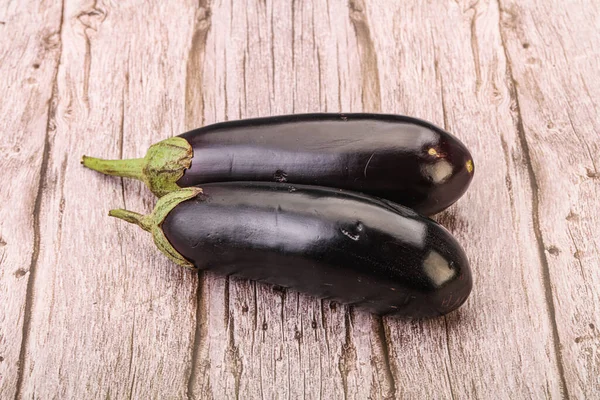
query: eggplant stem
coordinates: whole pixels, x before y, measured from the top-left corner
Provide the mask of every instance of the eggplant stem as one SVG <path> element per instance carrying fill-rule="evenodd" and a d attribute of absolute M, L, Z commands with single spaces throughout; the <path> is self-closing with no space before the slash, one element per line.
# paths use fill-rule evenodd
<path fill-rule="evenodd" d="M 123 209 L 114 209 L 109 211 L 109 216 L 115 217 L 123 220 L 130 223 L 136 224 L 144 230 L 148 232 L 152 231 L 153 224 L 153 220 L 152 215 L 145 215 L 135 212 Z"/>
<path fill-rule="evenodd" d="M 143 158 L 119 160 L 110 160 L 86 156 L 84 155 L 82 158 L 81 164 L 90 169 L 108 175 L 115 176 L 138 179 L 144 181 L 143 177 L 144 173 L 143 168 L 145 164 L 145 159 Z"/>
<path fill-rule="evenodd" d="M 109 215 L 137 225 L 146 231 L 151 233 L 155 243 L 159 250 L 164 253 L 167 257 L 177 264 L 191 269 L 195 269 L 194 264 L 188 260 L 173 247 L 164 233 L 162 229 L 162 223 L 169 213 L 174 208 L 179 204 L 195 197 L 202 193 L 202 189 L 197 187 L 190 187 L 177 190 L 171 192 L 159 199 L 153 211 L 149 215 L 144 215 L 124 209 L 116 209 L 110 210 Z"/>
<path fill-rule="evenodd" d="M 193 149 L 189 142 L 181 137 L 173 137 L 159 142 L 152 145 L 144 158 L 117 160 L 107 160 L 93 157 L 83 156 L 81 163 L 86 167 L 104 174 L 137 179 L 144 182 L 156 196 L 161 197 L 180 188 L 176 182 L 183 176 L 186 169 L 190 168 L 193 155 Z"/>

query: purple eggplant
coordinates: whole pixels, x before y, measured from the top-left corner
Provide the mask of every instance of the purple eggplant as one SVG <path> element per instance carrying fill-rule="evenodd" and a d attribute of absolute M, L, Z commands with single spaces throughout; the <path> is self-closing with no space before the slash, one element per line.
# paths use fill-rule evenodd
<path fill-rule="evenodd" d="M 433 215 L 449 207 L 463 195 L 472 181 L 474 170 L 473 158 L 467 148 L 453 135 L 425 121 L 400 115 L 374 114 L 298 114 L 224 122 L 206 126 L 163 141 L 151 146 L 145 158 L 129 160 L 105 160 L 84 156 L 82 163 L 87 167 L 106 174 L 140 179 L 145 182 L 156 195 L 161 196 L 180 188 L 196 186 L 211 182 L 250 181 L 282 182 L 329 187 L 354 191 L 389 200 L 407 206 L 424 215 Z"/>
<path fill-rule="evenodd" d="M 431 219 L 419 215 L 412 210 L 388 201 L 353 192 L 329 188 L 268 182 L 231 182 L 208 184 L 174 191 L 160 198 L 153 212 L 146 216 L 125 210 L 111 210 L 111 215 L 136 224 L 153 234 L 156 245 L 172 260 L 181 265 L 273 284 L 307 293 L 320 298 L 330 299 L 378 314 L 419 318 L 443 315 L 457 309 L 467 300 L 472 287 L 472 277 L 467 257 L 459 244 L 448 231 Z"/>

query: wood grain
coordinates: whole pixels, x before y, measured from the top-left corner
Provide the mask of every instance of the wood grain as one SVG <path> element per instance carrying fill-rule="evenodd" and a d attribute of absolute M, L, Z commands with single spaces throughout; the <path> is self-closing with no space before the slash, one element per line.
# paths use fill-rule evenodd
<path fill-rule="evenodd" d="M 400 1 L 394 11 L 380 3 L 371 7 L 372 19 L 386 22 L 377 26 L 394 26 L 394 41 L 386 41 L 387 32 L 383 27 L 375 30 L 375 41 L 384 45 L 379 52 L 387 55 L 387 64 L 381 67 L 388 83 L 384 103 L 394 105 L 390 111 L 420 116 L 436 123 L 459 136 L 474 153 L 476 177 L 469 191 L 459 202 L 437 218 L 454 233 L 470 256 L 475 278 L 475 286 L 470 300 L 458 312 L 439 320 L 409 324 L 385 319 L 390 333 L 393 371 L 397 381 L 405 382 L 399 395 L 409 398 L 478 398 L 492 393 L 501 398 L 530 398 L 548 393 L 553 397 L 560 396 L 560 380 L 556 363 L 551 325 L 546 312 L 547 306 L 534 232 L 531 228 L 531 192 L 526 168 L 514 164 L 505 153 L 523 156 L 511 110 L 510 82 L 506 79 L 506 59 L 498 51 L 501 47 L 497 6 L 491 2 L 459 2 L 448 3 L 445 8 L 432 3 L 418 7 Z M 522 379 L 514 375 L 519 369 L 523 371 Z M 416 25 L 405 21 L 416 20 L 424 22 Z"/>
<path fill-rule="evenodd" d="M 0 1 L 0 87 L 6 95 L 0 107 L 3 130 L 0 146 L 0 166 L 6 175 L 0 211 L 0 398 L 110 398 L 267 399 L 290 398 L 329 399 L 596 398 L 600 392 L 600 255 L 598 238 L 600 177 L 598 28 L 600 8 L 594 1 L 496 0 L 417 1 L 349 0 L 185 0 L 171 6 L 159 1 L 64 0 L 64 4 Z M 208 273 L 198 275 L 173 265 L 155 249 L 148 234 L 107 216 L 109 208 L 122 207 L 147 213 L 156 201 L 142 184 L 96 174 L 78 165 L 81 154 L 112 158 L 140 157 L 151 143 L 205 124 L 231 119 L 315 111 L 364 111 L 402 113 L 427 119 L 455 133 L 472 150 L 476 178 L 466 196 L 437 218 L 460 240 L 471 260 L 475 279 L 473 295 L 459 311 L 438 320 L 414 321 L 380 318 L 289 290 Z"/>
<path fill-rule="evenodd" d="M 560 2 L 529 2 L 525 4 L 511 1 L 500 1 L 501 26 L 511 74 L 515 84 L 514 95 L 521 124 L 519 128 L 532 181 L 534 228 L 543 265 L 543 274 L 555 339 L 560 343 L 556 347 L 565 396 L 576 398 L 592 398 L 600 393 L 600 303 L 600 276 L 597 272 L 600 261 L 599 217 L 597 201 L 600 197 L 600 144 L 598 115 L 600 96 L 598 52 L 600 41 L 596 33 L 600 16 L 600 7 L 594 2 L 582 2 L 567 8 Z"/>
<path fill-rule="evenodd" d="M 353 330 L 346 308 L 293 292 L 207 274 L 199 296 L 206 322 L 201 322 L 197 337 L 196 357 L 190 393 L 195 398 L 297 398 L 305 395 L 310 398 L 381 397 L 390 393 L 390 383 L 386 371 L 380 336 L 370 329 L 373 317 L 361 315 L 361 329 Z M 299 112 L 360 110 L 362 81 L 350 78 L 361 73 L 357 40 L 345 3 L 299 2 L 248 2 L 244 12 L 233 12 L 232 4 L 210 5 L 210 20 L 202 23 L 211 27 L 204 44 L 196 43 L 188 62 L 188 95 L 194 90 L 193 99 L 203 96 L 204 114 L 196 116 L 186 128 L 191 129 L 203 121 L 210 123 L 223 120 Z M 206 48 L 205 62 L 197 72 L 197 48 Z M 332 48 L 329 37 L 340 36 L 339 44 Z M 356 59 L 352 65 L 339 65 L 339 60 Z M 339 53 L 337 57 L 326 57 L 327 51 Z M 346 15 L 337 15 L 334 10 L 346 10 Z M 201 85 L 197 83 L 198 76 L 204 77 Z M 194 107 L 187 115 L 199 112 Z M 228 35 L 212 30 L 217 27 Z M 330 20 L 317 17 L 326 14 Z"/>
<path fill-rule="evenodd" d="M 56 96 L 55 86 L 57 66 L 60 55 L 61 4 L 39 4 L 35 1 L 0 3 L 0 90 L 4 97 L 0 104 L 2 127 L 0 146 L 0 169 L 3 173 L 2 188 L 0 192 L 0 285 L 0 398 L 14 398 L 20 389 L 22 365 L 26 356 L 24 344 L 27 340 L 31 324 L 31 307 L 33 288 L 42 240 L 39 212 L 42 191 L 41 180 L 47 165 L 48 139 L 54 129 L 53 118 Z"/>
<path fill-rule="evenodd" d="M 185 66 L 179 61 L 185 57 L 193 19 L 185 8 L 175 12 L 154 2 L 104 3 L 88 1 L 67 1 L 64 8 L 64 22 L 61 34 L 62 51 L 58 74 L 53 129 L 49 136 L 39 219 L 41 243 L 32 294 L 31 317 L 21 389 L 22 398 L 180 398 L 186 394 L 194 329 L 196 278 L 158 256 L 143 233 L 108 218 L 107 209 L 126 206 L 143 211 L 149 210 L 155 200 L 142 185 L 127 182 L 123 190 L 120 179 L 101 177 L 79 166 L 80 155 L 93 153 L 106 157 L 130 157 L 139 155 L 140 147 L 183 130 L 185 87 Z"/>

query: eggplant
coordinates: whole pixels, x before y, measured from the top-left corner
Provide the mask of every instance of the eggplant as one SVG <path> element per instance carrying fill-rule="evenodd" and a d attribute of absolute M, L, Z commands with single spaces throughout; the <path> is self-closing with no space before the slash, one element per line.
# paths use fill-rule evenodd
<path fill-rule="evenodd" d="M 353 192 L 323 187 L 266 182 L 228 182 L 207 184 L 173 191 L 159 199 L 153 212 L 146 216 L 122 209 L 110 210 L 110 215 L 138 225 L 153 234 L 156 245 L 174 262 L 189 268 L 213 271 L 221 275 L 230 275 L 289 288 L 325 299 L 330 299 L 378 314 L 418 318 L 443 315 L 460 307 L 466 300 L 472 288 L 472 276 L 466 255 L 453 236 L 439 224 L 407 208 L 388 201 Z"/>
<path fill-rule="evenodd" d="M 154 144 L 144 158 L 129 160 L 106 160 L 84 156 L 82 162 L 84 166 L 106 174 L 140 179 L 145 182 L 156 195 L 161 196 L 179 188 L 195 186 L 211 182 L 250 181 L 284 182 L 346 189 L 390 200 L 409 207 L 424 215 L 433 215 L 449 207 L 465 193 L 473 178 L 474 166 L 470 152 L 456 137 L 426 121 L 399 115 L 355 113 L 351 114 L 301 114 L 249 119 L 218 123 L 190 131 Z"/>

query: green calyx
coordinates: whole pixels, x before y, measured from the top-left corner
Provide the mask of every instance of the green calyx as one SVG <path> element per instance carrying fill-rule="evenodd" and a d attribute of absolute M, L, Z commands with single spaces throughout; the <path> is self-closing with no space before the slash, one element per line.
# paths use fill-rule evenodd
<path fill-rule="evenodd" d="M 179 204 L 185 201 L 193 198 L 202 193 L 202 189 L 193 187 L 177 190 L 167 194 L 159 199 L 152 213 L 145 215 L 122 209 L 115 209 L 110 211 L 109 215 L 137 225 L 146 231 L 152 233 L 155 244 L 169 259 L 181 266 L 192 269 L 196 268 L 193 264 L 184 257 L 174 248 L 166 237 L 162 229 L 162 223 L 171 210 Z"/>
<path fill-rule="evenodd" d="M 151 145 L 144 158 L 121 160 L 106 160 L 87 156 L 83 156 L 81 163 L 86 167 L 104 174 L 137 179 L 143 181 L 156 196 L 161 197 L 180 188 L 176 183 L 183 175 L 185 170 L 190 167 L 193 154 L 192 146 L 182 137 L 173 137 Z"/>

